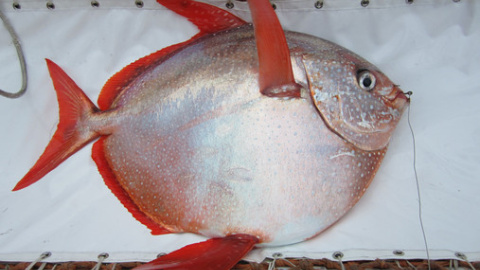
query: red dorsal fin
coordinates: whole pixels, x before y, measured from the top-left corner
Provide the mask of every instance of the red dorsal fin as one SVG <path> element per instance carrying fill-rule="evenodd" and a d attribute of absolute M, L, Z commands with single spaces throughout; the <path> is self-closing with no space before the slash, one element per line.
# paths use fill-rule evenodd
<path fill-rule="evenodd" d="M 110 78 L 101 90 L 98 100 L 98 105 L 101 110 L 105 110 L 110 109 L 115 99 L 125 88 L 127 86 L 136 79 L 136 77 L 152 66 L 153 66 L 164 60 L 166 56 L 191 42 L 195 37 L 187 41 L 169 46 L 149 55 L 141 58 L 125 67 Z"/>
<path fill-rule="evenodd" d="M 128 195 L 119 183 L 116 178 L 114 173 L 111 168 L 106 158 L 104 148 L 104 139 L 107 137 L 101 137 L 98 141 L 94 143 L 92 150 L 92 157 L 97 165 L 98 169 L 104 180 L 106 184 L 112 192 L 129 211 L 133 216 L 135 218 L 150 229 L 152 234 L 157 235 L 170 233 L 170 231 L 156 223 L 141 211 L 138 207 Z"/>
<path fill-rule="evenodd" d="M 269 0 L 247 0 L 252 14 L 252 16 L 255 32 L 255 36 L 259 60 L 259 80 L 261 93 L 267 96 L 274 97 L 285 97 L 296 98 L 300 97 L 301 90 L 301 86 L 296 83 L 293 74 L 290 56 L 290 52 L 287 44 L 284 32 Z"/>
<path fill-rule="evenodd" d="M 58 99 L 60 120 L 55 133 L 43 153 L 35 164 L 25 176 L 15 185 L 14 191 L 22 189 L 36 182 L 85 145 L 99 136 L 98 134 L 87 129 L 82 129 L 78 128 L 79 124 L 90 115 L 99 110 L 95 106 L 84 93 L 66 73 L 57 65 L 46 58 L 48 68 L 51 76 Z"/>
<path fill-rule="evenodd" d="M 205 34 L 212 33 L 240 26 L 246 24 L 245 21 L 223 9 L 204 3 L 188 0 L 157 0 L 157 2 L 178 14 L 186 18 L 200 29 L 200 34 Z"/>
<path fill-rule="evenodd" d="M 230 13 L 222 9 L 203 3 L 187 0 L 156 0 L 161 4 L 180 15 L 185 17 L 199 28 L 200 32 L 187 41 L 170 46 L 144 57 L 127 66 L 110 78 L 102 89 L 98 99 L 98 105 L 101 110 L 106 110 L 111 107 L 115 99 L 127 85 L 134 81 L 136 77 L 150 67 L 162 62 L 166 56 L 183 47 L 200 37 L 207 34 L 216 32 L 239 26 L 246 24 L 246 22 Z"/>
<path fill-rule="evenodd" d="M 249 252 L 258 241 L 258 238 L 250 235 L 237 234 L 219 238 L 213 238 L 206 241 L 189 245 L 171 253 L 163 256 L 146 264 L 135 268 L 135 270 L 171 270 L 190 269 L 213 270 L 226 270 L 230 269 Z"/>

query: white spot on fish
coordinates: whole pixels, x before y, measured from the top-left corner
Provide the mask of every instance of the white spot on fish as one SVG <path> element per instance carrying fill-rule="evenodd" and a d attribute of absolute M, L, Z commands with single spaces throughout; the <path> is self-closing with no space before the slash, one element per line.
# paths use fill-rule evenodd
<path fill-rule="evenodd" d="M 329 93 L 323 92 L 319 89 L 315 89 L 315 95 L 314 97 L 316 101 L 324 102 L 325 101 L 331 98 L 331 95 Z"/>

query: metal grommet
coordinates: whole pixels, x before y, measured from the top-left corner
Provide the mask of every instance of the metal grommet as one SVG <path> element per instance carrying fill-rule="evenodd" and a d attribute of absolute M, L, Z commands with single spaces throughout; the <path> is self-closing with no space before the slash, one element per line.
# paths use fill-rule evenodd
<path fill-rule="evenodd" d="M 394 249 L 393 254 L 399 256 L 403 256 L 404 255 L 404 251 L 400 250 L 395 250 Z"/>
<path fill-rule="evenodd" d="M 322 8 L 324 4 L 323 1 L 324 0 L 320 0 L 316 1 L 314 5 L 316 7 L 314 8 L 320 9 Z"/>
<path fill-rule="evenodd" d="M 406 0 L 404 1 L 408 4 L 413 4 L 414 2 L 414 0 Z"/>
<path fill-rule="evenodd" d="M 139 8 L 143 8 L 144 4 L 145 3 L 141 0 L 136 0 L 135 3 L 135 5 Z"/>
<path fill-rule="evenodd" d="M 361 0 L 361 3 L 360 3 L 362 7 L 367 7 L 369 5 L 370 1 L 368 0 Z"/>
<path fill-rule="evenodd" d="M 53 2 L 49 1 L 46 3 L 46 7 L 51 10 L 55 9 L 55 4 Z"/>
<path fill-rule="evenodd" d="M 463 260 L 466 260 L 466 257 L 464 253 L 460 252 L 455 252 L 455 256 Z"/>
<path fill-rule="evenodd" d="M 273 253 L 272 256 L 274 258 L 282 258 L 283 256 L 283 254 L 278 252 L 277 253 Z"/>
<path fill-rule="evenodd" d="M 277 9 L 277 7 L 275 3 L 271 3 L 272 8 L 275 10 Z"/>
<path fill-rule="evenodd" d="M 92 0 L 91 2 L 91 6 L 97 8 L 101 5 L 100 4 L 97 0 Z"/>
<path fill-rule="evenodd" d="M 46 252 L 45 252 L 41 254 L 41 258 L 42 260 L 47 258 L 50 257 L 52 253 L 48 251 Z"/>
<path fill-rule="evenodd" d="M 465 254 L 461 252 L 455 252 L 455 256 L 459 258 L 468 264 L 471 269 L 474 270 L 476 269 Z M 458 265 L 458 261 L 456 260 L 454 261 L 455 265 L 455 269 L 457 269 L 458 268 L 457 263 Z"/>
<path fill-rule="evenodd" d="M 102 253 L 100 254 L 99 254 L 97 258 L 99 259 L 103 259 L 103 260 L 109 257 L 109 254 L 107 253 Z"/>
<path fill-rule="evenodd" d="M 344 255 L 341 251 L 337 251 L 333 253 L 332 256 L 334 259 L 338 260 L 338 262 L 340 265 L 341 270 L 346 270 L 345 266 L 342 261 L 342 259 L 344 256 Z"/>
<path fill-rule="evenodd" d="M 157 254 L 157 257 L 155 258 L 159 258 L 163 256 L 167 255 L 167 253 L 162 253 L 164 252 Z"/>
<path fill-rule="evenodd" d="M 17 2 L 13 2 L 12 7 L 16 10 L 20 10 L 21 9 L 21 5 Z"/>
<path fill-rule="evenodd" d="M 98 258 L 97 264 L 91 269 L 93 270 L 100 270 L 101 266 L 103 263 L 103 261 L 109 257 L 109 254 L 107 253 L 103 253 L 99 254 L 97 258 Z"/>
<path fill-rule="evenodd" d="M 229 9 L 235 8 L 234 7 L 234 5 L 232 1 L 230 0 L 226 3 L 226 7 Z"/>
<path fill-rule="evenodd" d="M 44 252 L 34 261 L 29 264 L 25 269 L 26 270 L 32 270 L 36 263 L 40 262 L 45 259 L 51 256 L 51 252 Z M 41 267 L 45 267 L 46 263 L 43 263 Z"/>
<path fill-rule="evenodd" d="M 333 253 L 332 256 L 334 259 L 341 260 L 343 258 L 344 254 L 342 252 L 338 251 L 337 251 Z"/>

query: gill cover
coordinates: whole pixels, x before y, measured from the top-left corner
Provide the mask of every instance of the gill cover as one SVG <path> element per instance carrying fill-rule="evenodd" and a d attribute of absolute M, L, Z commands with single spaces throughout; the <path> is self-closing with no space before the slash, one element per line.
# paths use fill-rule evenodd
<path fill-rule="evenodd" d="M 359 75 L 363 69 L 359 69 L 353 62 L 349 61 L 321 60 L 313 55 L 306 55 L 303 59 L 311 96 L 316 107 L 327 125 L 337 134 L 360 149 L 369 151 L 382 149 L 387 146 L 393 131 L 400 118 L 407 98 L 400 102 L 396 100 L 399 93 L 403 94 L 386 76 L 370 65 L 368 70 L 375 79 L 373 88 L 359 85 Z"/>

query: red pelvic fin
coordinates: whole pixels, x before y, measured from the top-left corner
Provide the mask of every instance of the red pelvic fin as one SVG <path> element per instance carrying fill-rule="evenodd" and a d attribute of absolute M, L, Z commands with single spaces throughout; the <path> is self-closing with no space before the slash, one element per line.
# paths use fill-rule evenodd
<path fill-rule="evenodd" d="M 201 35 L 220 31 L 240 26 L 246 24 L 246 22 L 238 17 L 220 8 L 204 3 L 198 2 L 191 0 L 157 0 L 157 2 L 178 14 L 186 18 L 198 27 Z"/>
<path fill-rule="evenodd" d="M 95 113 L 98 109 L 95 106 L 84 93 L 66 73 L 57 65 L 50 60 L 46 59 L 47 64 L 54 86 L 58 98 L 60 119 L 55 133 L 43 153 L 35 164 L 30 170 L 17 184 L 14 188 L 14 191 L 22 189 L 34 183 L 56 167 L 65 160 L 92 140 L 96 139 L 99 135 L 94 132 L 87 130 L 78 128 L 78 124 L 81 123 L 84 116 Z"/>
<path fill-rule="evenodd" d="M 284 32 L 278 19 L 273 9 L 269 0 L 247 0 L 252 14 L 252 16 L 255 32 L 255 36 L 259 60 L 259 80 L 261 93 L 270 97 L 285 97 L 296 98 L 300 97 L 301 90 L 301 86 L 296 83 L 293 74 L 290 53 L 286 40 Z"/>
<path fill-rule="evenodd" d="M 162 269 L 167 270 L 193 269 L 212 270 L 226 270 L 230 269 L 250 251 L 258 241 L 258 238 L 250 235 L 237 234 L 224 237 L 225 238 L 213 238 L 206 241 L 189 245 L 171 253 L 163 256 L 144 265 L 135 268 L 135 270 L 158 270 Z"/>
<path fill-rule="evenodd" d="M 104 148 L 104 141 L 106 137 L 101 137 L 98 141 L 94 143 L 92 151 L 92 157 L 97 165 L 98 169 L 104 180 L 106 184 L 112 192 L 129 211 L 133 216 L 135 218 L 150 229 L 152 234 L 157 235 L 170 233 L 170 231 L 164 228 L 156 223 L 141 211 L 135 203 L 131 199 L 117 180 L 114 173 L 109 164 L 106 158 Z"/>

